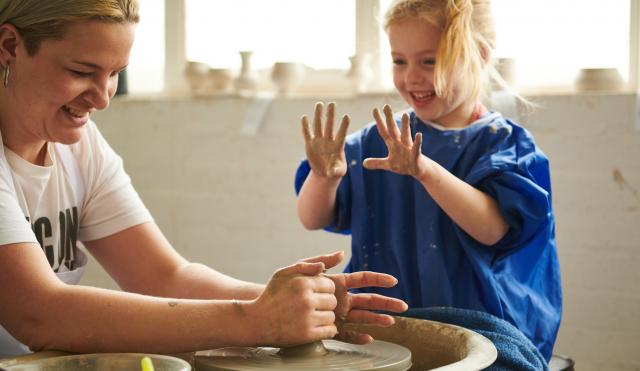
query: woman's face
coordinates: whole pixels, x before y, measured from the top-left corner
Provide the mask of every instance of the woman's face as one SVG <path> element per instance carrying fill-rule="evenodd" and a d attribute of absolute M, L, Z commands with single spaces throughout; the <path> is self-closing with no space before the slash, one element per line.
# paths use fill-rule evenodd
<path fill-rule="evenodd" d="M 40 140 L 70 144 L 78 141 L 91 113 L 95 111 L 107 108 L 116 90 L 118 81 L 118 73 L 127 66 L 134 37 L 134 24 L 127 23 L 121 24 L 96 21 L 84 21 L 71 24 L 62 40 L 44 40 L 33 57 L 28 55 L 23 42 L 19 43 L 16 52 L 15 62 L 12 66 L 9 85 L 11 101 L 9 107 L 12 130 L 18 131 L 23 140 L 36 142 Z"/>
<path fill-rule="evenodd" d="M 440 29 L 423 20 L 412 18 L 392 23 L 387 28 L 393 62 L 393 75 L 394 85 L 405 101 L 411 106 L 422 121 L 434 122 L 446 127 L 459 127 L 467 124 L 475 103 L 463 104 L 465 94 L 460 94 L 464 87 L 458 85 L 445 87 L 453 92 L 453 99 L 449 102 L 435 94 L 434 71 L 438 47 L 442 33 Z"/>

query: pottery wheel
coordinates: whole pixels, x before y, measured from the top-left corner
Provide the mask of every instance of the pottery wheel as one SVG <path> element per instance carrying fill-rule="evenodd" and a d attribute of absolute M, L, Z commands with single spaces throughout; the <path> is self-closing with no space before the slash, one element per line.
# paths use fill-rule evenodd
<path fill-rule="evenodd" d="M 259 347 L 255 348 L 236 347 L 219 349 L 196 353 L 195 367 L 197 371 L 218 370 L 252 371 L 265 370 L 299 370 L 303 371 L 328 370 L 347 370 L 405 371 L 411 367 L 411 353 L 407 348 L 393 343 L 376 340 L 366 345 L 356 345 L 333 340 L 325 340 L 320 343 L 320 348 L 324 345 L 325 352 L 309 355 L 282 352 L 280 348 Z"/>

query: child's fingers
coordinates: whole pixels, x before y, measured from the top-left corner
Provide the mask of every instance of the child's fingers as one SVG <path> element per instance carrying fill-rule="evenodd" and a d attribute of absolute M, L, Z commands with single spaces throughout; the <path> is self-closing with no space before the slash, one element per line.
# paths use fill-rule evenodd
<path fill-rule="evenodd" d="M 328 139 L 332 139 L 333 137 L 334 118 L 335 110 L 335 103 L 331 101 L 328 105 L 326 115 L 326 120 L 324 132 L 324 137 Z"/>
<path fill-rule="evenodd" d="M 343 148 L 344 146 L 346 136 L 350 122 L 350 118 L 347 114 L 342 117 L 342 120 L 337 133 L 336 136 L 337 143 L 339 147 L 339 148 Z"/>
<path fill-rule="evenodd" d="M 374 108 L 373 113 L 374 118 L 376 122 L 376 126 L 381 137 L 382 137 L 385 142 L 389 140 L 389 133 L 388 135 L 387 129 L 381 116 L 380 111 L 376 108 Z"/>
<path fill-rule="evenodd" d="M 322 136 L 322 127 L 321 123 L 323 108 L 323 103 L 321 102 L 317 102 L 315 106 L 314 117 L 313 125 L 314 137 L 318 138 Z"/>
<path fill-rule="evenodd" d="M 385 105 L 383 108 L 386 120 L 387 128 L 388 133 L 391 138 L 398 138 L 400 135 L 397 125 L 394 119 L 392 110 L 389 105 Z"/>
<path fill-rule="evenodd" d="M 416 162 L 417 162 L 421 154 L 422 134 L 423 133 L 417 133 L 415 139 L 415 141 L 412 148 L 413 157 Z"/>
<path fill-rule="evenodd" d="M 309 125 L 309 120 L 307 116 L 303 115 L 301 119 L 301 124 L 303 136 L 305 142 L 309 142 L 311 139 L 311 135 Z"/>
<path fill-rule="evenodd" d="M 363 165 L 366 169 L 373 170 L 390 170 L 390 168 L 388 164 L 388 159 L 386 158 L 368 158 L 364 160 Z"/>
<path fill-rule="evenodd" d="M 405 112 L 402 117 L 402 124 L 401 137 L 402 143 L 408 146 L 412 146 L 411 131 L 410 133 L 409 117 Z"/>
<path fill-rule="evenodd" d="M 346 287 L 350 289 L 354 288 L 373 287 L 393 287 L 399 282 L 394 276 L 382 273 L 367 271 L 357 271 L 359 272 L 345 273 L 343 274 L 344 276 Z"/>

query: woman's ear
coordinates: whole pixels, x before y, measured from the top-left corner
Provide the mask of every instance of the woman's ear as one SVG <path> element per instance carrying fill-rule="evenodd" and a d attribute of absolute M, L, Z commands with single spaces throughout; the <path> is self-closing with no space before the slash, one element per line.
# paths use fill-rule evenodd
<path fill-rule="evenodd" d="M 0 25 L 0 64 L 3 66 L 7 66 L 11 60 L 16 57 L 16 50 L 18 45 L 21 41 L 22 37 L 20 33 L 14 25 L 7 23 L 3 23 L 5 24 Z"/>

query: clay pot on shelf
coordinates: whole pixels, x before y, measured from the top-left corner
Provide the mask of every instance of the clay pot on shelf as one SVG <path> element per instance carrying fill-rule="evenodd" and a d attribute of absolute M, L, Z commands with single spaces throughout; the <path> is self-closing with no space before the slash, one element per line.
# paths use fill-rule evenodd
<path fill-rule="evenodd" d="M 579 91 L 618 91 L 624 89 L 624 81 L 619 72 L 616 68 L 582 68 L 580 71 L 575 81 L 575 88 Z"/>
<path fill-rule="evenodd" d="M 235 81 L 235 90 L 238 92 L 242 92 L 249 93 L 253 92 L 257 89 L 258 83 L 258 76 L 256 72 L 252 69 L 251 63 L 252 51 L 240 51 L 239 53 L 241 57 L 241 67 L 240 72 L 238 76 Z"/>
<path fill-rule="evenodd" d="M 207 86 L 207 80 L 209 67 L 206 63 L 194 61 L 188 61 L 185 66 L 184 75 L 187 81 L 192 95 L 197 96 L 206 94 Z"/>
<path fill-rule="evenodd" d="M 233 74 L 230 69 L 222 68 L 209 68 L 208 73 L 208 78 L 210 85 L 210 91 L 213 93 L 220 93 L 229 92 L 233 85 Z"/>
<path fill-rule="evenodd" d="M 302 80 L 304 77 L 304 67 L 302 64 L 294 62 L 276 62 L 272 69 L 271 77 L 278 89 L 278 93 L 282 95 L 289 95 Z"/>
<path fill-rule="evenodd" d="M 351 82 L 353 91 L 355 93 L 363 93 L 368 91 L 373 78 L 373 72 L 370 66 L 371 54 L 365 53 L 364 54 L 354 55 L 349 58 L 351 65 L 347 75 Z"/>

